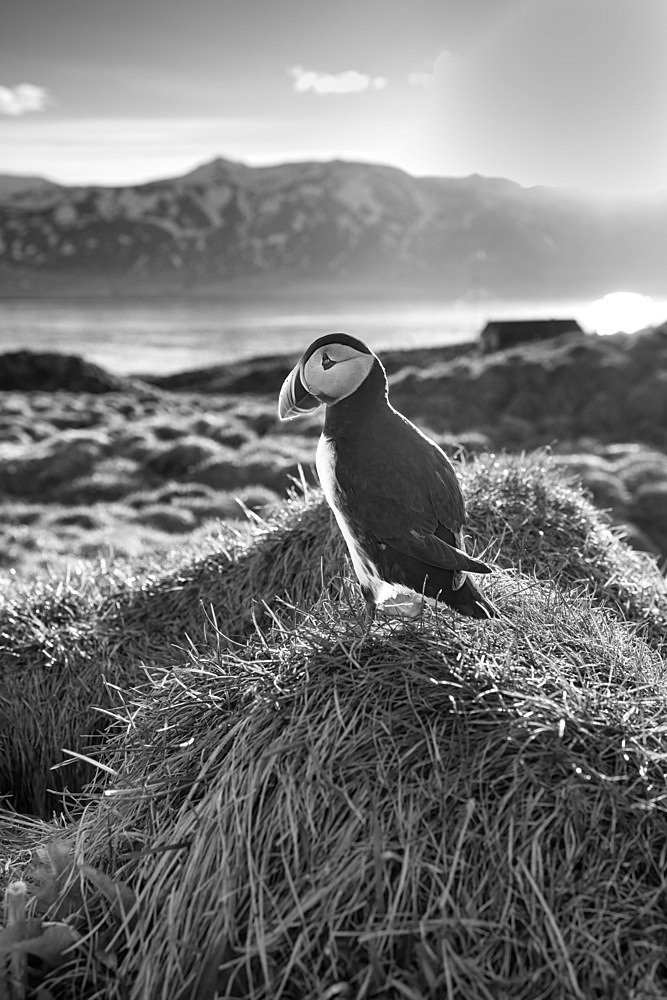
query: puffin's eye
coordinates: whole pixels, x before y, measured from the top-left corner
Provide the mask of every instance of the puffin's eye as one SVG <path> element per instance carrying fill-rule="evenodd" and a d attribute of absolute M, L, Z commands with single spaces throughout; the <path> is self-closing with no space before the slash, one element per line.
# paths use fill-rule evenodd
<path fill-rule="evenodd" d="M 325 352 L 322 356 L 322 367 L 326 370 L 333 366 L 336 362 L 331 359 Z"/>

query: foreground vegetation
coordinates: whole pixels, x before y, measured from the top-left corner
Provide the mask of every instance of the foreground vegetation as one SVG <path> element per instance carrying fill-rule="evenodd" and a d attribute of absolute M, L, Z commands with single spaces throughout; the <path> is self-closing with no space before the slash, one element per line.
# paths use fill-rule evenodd
<path fill-rule="evenodd" d="M 502 616 L 485 624 L 427 610 L 419 623 L 386 622 L 363 637 L 362 609 L 337 532 L 318 493 L 307 491 L 241 530 L 221 527 L 197 553 L 112 562 L 9 587 L 2 608 L 1 789 L 11 807 L 1 818 L 6 883 L 25 878 L 32 921 L 23 921 L 24 948 L 10 927 L 0 934 L 0 954 L 16 957 L 31 954 L 24 976 L 47 997 L 256 998 L 390 997 L 655 998 L 667 993 L 667 949 L 664 938 L 666 807 L 667 589 L 653 560 L 629 548 L 553 459 L 540 451 L 528 457 L 481 455 L 461 466 L 474 544 L 497 568 L 485 587 Z"/>

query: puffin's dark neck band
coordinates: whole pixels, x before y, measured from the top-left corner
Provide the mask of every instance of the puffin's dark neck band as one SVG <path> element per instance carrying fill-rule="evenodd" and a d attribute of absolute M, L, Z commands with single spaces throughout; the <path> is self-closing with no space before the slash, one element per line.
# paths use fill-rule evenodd
<path fill-rule="evenodd" d="M 385 371 L 376 358 L 367 376 L 358 388 L 351 394 L 333 405 L 327 406 L 324 428 L 325 435 L 335 436 L 340 433 L 345 433 L 358 427 L 359 423 L 364 421 L 375 408 L 387 405 L 387 381 Z"/>

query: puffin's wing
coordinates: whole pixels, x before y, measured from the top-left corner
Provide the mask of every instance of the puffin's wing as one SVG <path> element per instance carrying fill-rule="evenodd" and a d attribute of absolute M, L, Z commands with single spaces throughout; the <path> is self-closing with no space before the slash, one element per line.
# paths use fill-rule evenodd
<path fill-rule="evenodd" d="M 448 570 L 487 573 L 492 571 L 486 564 L 467 555 L 463 548 L 461 529 L 465 519 L 465 508 L 458 480 L 451 462 L 437 445 L 410 426 L 409 447 L 401 450 L 400 457 L 393 453 L 391 467 L 380 468 L 370 453 L 364 465 L 357 468 L 356 482 L 346 484 L 350 494 L 356 494 L 349 513 L 360 528 L 380 544 L 389 546 L 397 551 L 433 566 Z"/>
<path fill-rule="evenodd" d="M 434 534 L 420 534 L 412 528 L 408 534 L 397 537 L 383 538 L 384 543 L 389 545 L 396 550 L 435 567 L 455 571 L 466 571 L 476 573 L 488 573 L 492 571 L 488 565 L 467 555 L 462 549 L 443 540 Z"/>

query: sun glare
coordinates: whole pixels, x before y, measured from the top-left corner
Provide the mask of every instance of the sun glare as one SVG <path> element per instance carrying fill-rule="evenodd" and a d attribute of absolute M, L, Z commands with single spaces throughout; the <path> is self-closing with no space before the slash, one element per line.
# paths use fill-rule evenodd
<path fill-rule="evenodd" d="M 633 333 L 639 330 L 662 322 L 666 318 L 660 314 L 659 307 L 651 297 L 637 293 L 620 291 L 608 294 L 592 302 L 588 309 L 588 326 L 601 335 L 609 335 L 619 332 Z"/>

